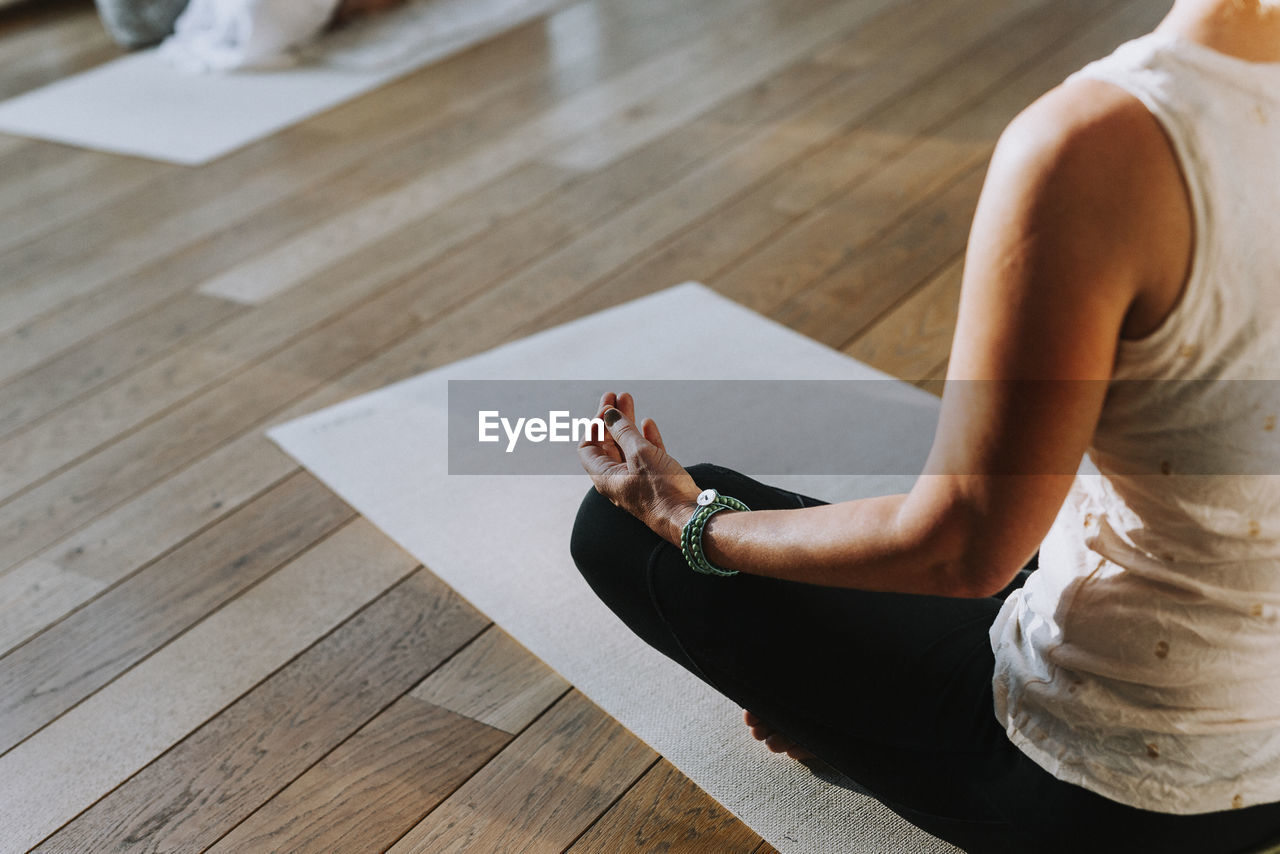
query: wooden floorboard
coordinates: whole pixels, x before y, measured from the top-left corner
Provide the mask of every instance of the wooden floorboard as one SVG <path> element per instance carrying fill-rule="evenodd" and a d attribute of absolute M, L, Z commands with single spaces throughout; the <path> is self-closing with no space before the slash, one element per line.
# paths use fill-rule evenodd
<path fill-rule="evenodd" d="M 517 734 L 570 688 L 569 684 L 498 627 L 493 625 L 414 689 L 411 695 L 507 733 Z"/>
<path fill-rule="evenodd" d="M 123 579 L 232 514 L 296 470 L 296 464 L 259 433 L 250 433 L 108 512 L 0 576 L 0 652 L 5 651 L 92 598 L 97 591 Z"/>
<path fill-rule="evenodd" d="M 1151 27 L 1165 10 L 1158 0 L 651 0 L 583 0 L 198 168 L 180 167 L 0 134 L 0 827 L 0 851 L 296 851 L 777 852 L 378 532 L 262 436 L 265 427 L 576 317 L 691 278 L 864 362 L 938 393 L 945 377 L 969 221 L 998 132 L 1025 105 L 1077 68 Z M 44 0 L 0 13 L 1 98 L 119 57 L 87 0 Z"/>
<path fill-rule="evenodd" d="M 672 854 L 698 854 L 703 851 L 721 854 L 754 854 L 763 840 L 689 780 L 666 760 L 660 760 L 579 838 L 568 850 L 570 854 L 614 854 L 621 851 Z"/>
<path fill-rule="evenodd" d="M 176 551 L 139 572 L 0 659 L 0 755 L 223 604 L 245 590 L 321 537 L 352 518 L 353 512 L 309 474 L 299 473 Z"/>
<path fill-rule="evenodd" d="M 132 373 L 186 341 L 245 312 L 242 306 L 198 294 L 184 293 L 177 298 L 133 319 L 109 335 L 95 337 L 48 360 L 26 374 L 0 387 L 0 437 L 6 436 L 60 409 L 122 376 Z"/>
<path fill-rule="evenodd" d="M 912 188 L 938 179 L 936 170 L 895 166 L 898 160 L 951 119 L 970 109 L 972 100 L 1032 55 L 1004 45 L 1029 28 L 1045 36 L 1058 33 L 1076 18 L 1059 12 L 1057 4 L 1020 5 L 996 4 L 990 16 L 975 15 L 950 3 L 943 3 L 931 14 L 931 6 L 923 3 L 907 23 L 888 16 L 883 27 L 870 26 L 828 55 L 828 61 L 857 68 L 854 56 L 867 65 L 861 73 L 796 118 L 798 122 L 832 128 L 810 152 L 772 173 L 754 173 L 754 184 L 667 243 L 651 249 L 576 301 L 545 317 L 546 322 L 560 322 L 582 311 L 598 310 L 651 291 L 653 281 L 695 279 L 719 288 L 763 312 L 777 307 L 778 296 L 796 292 L 813 269 L 825 269 L 822 254 L 786 253 L 794 232 L 834 200 L 845 200 L 850 209 L 865 211 L 857 226 L 883 230 L 899 212 L 876 207 L 912 196 Z M 838 228 L 822 232 L 834 240 L 847 239 L 840 252 L 852 254 L 853 236 Z M 775 255 L 781 255 L 776 270 L 768 264 Z"/>
<path fill-rule="evenodd" d="M 376 116 L 362 115 L 360 99 L 195 171 L 167 175 L 159 199 L 150 194 L 130 200 L 134 215 L 163 226 L 159 235 L 125 231 L 129 243 L 120 250 L 110 238 L 116 217 L 104 224 L 90 216 L 80 223 L 79 240 L 59 240 L 53 234 L 43 247 L 24 246 L 27 255 L 37 254 L 44 267 L 32 272 L 56 273 L 55 292 L 72 297 L 103 282 L 105 273 L 120 275 L 139 262 L 234 227 L 237 255 L 243 259 L 338 215 L 349 219 L 399 182 L 434 174 L 433 166 L 446 166 L 505 135 L 519 137 L 528 126 L 540 123 L 549 112 L 572 113 L 574 104 L 603 100 L 595 93 L 612 82 L 575 74 L 577 66 L 592 67 L 598 74 L 645 79 L 657 47 L 665 48 L 659 59 L 681 50 L 681 42 L 699 34 L 715 16 L 685 12 L 675 16 L 684 29 L 673 40 L 673 31 L 632 33 L 582 56 L 558 57 L 556 66 L 518 74 L 510 58 L 538 52 L 539 30 L 531 25 L 499 39 L 506 49 L 495 57 L 490 50 L 473 51 L 442 65 L 443 75 L 414 75 L 378 93 L 388 101 Z M 260 162 L 278 161 L 280 147 L 301 153 L 290 162 L 261 173 L 254 168 Z M 71 270 L 49 269 L 50 258 L 65 261 L 69 251 L 82 261 Z M 198 185 L 212 185 L 198 206 L 187 202 Z M 201 268 L 185 272 L 182 285 L 200 282 Z M 213 245 L 207 251 L 219 255 L 225 269 L 227 248 Z M 20 308 L 28 315 L 34 308 L 0 303 L 11 314 Z M 351 247 L 357 234 L 344 234 L 344 246 Z M 599 119 L 592 113 L 579 122 Z M 352 181 L 361 188 L 352 194 Z"/>
<path fill-rule="evenodd" d="M 676 4 L 656 4 L 672 13 L 681 30 L 642 27 L 546 68 L 536 63 L 546 39 L 533 24 L 441 65 L 439 74 L 414 75 L 379 91 L 380 108 L 373 114 L 361 98 L 198 170 L 166 175 L 171 190 L 157 199 L 150 194 L 131 201 L 134 215 L 153 227 L 128 230 L 109 240 L 117 218 L 85 217 L 75 235 L 52 234 L 48 240 L 25 244 L 0 261 L 21 261 L 25 274 L 0 293 L 0 324 L 27 342 L 65 346 L 79 330 L 98 328 L 227 270 L 228 258 L 249 259 L 334 214 L 361 207 L 398 178 L 431 173 L 431 165 L 449 163 L 497 133 L 509 133 L 553 106 L 603 83 L 579 71 L 586 68 L 603 75 L 622 73 L 660 49 L 700 33 L 716 16 L 691 14 Z M 29 364 L 15 361 L 11 339 L 0 338 L 0 363 Z M 530 73 L 513 66 L 517 57 L 534 66 Z M 73 317 L 46 317 L 39 313 L 61 315 L 64 304 Z M 255 169 L 258 162 L 273 163 L 272 169 Z M 342 246 L 351 247 L 350 235 L 343 235 Z"/>
<path fill-rule="evenodd" d="M 38 850 L 77 852 L 92 850 L 139 851 L 200 849 L 218 839 L 286 787 L 391 704 L 485 625 L 483 618 L 437 580 L 422 571 L 400 583 L 132 777 L 48 839 Z M 27 832 L 32 839 L 75 815 L 76 803 L 44 805 L 39 824 Z"/>
<path fill-rule="evenodd" d="M 604 811 L 644 774 L 657 758 L 654 752 L 574 690 L 550 708 L 507 747 L 389 849 L 396 854 L 450 854 L 463 851 L 493 851 L 560 852 L 570 845 L 600 812 Z"/>
<path fill-rule="evenodd" d="M 510 735 L 409 695 L 400 698 L 207 850 L 221 854 L 240 854 L 249 850 L 325 854 L 338 851 L 380 851 L 390 847 L 512 740 Z"/>
<path fill-rule="evenodd" d="M 968 171 L 976 175 L 995 143 L 999 129 L 1034 96 L 1022 95 L 1021 88 L 1038 92 L 1050 88 L 1083 59 L 1105 49 L 1092 41 L 1113 43 L 1116 18 L 1133 13 L 1133 6 L 1086 1 L 1074 20 L 1087 19 L 1093 27 L 1048 56 L 1035 44 L 1026 45 L 1022 57 L 1031 67 L 1010 63 L 1006 85 L 992 91 L 1001 109 L 985 109 L 983 100 L 952 116 L 952 121 L 935 127 L 912 127 L 905 150 L 841 194 L 816 205 L 775 238 L 739 256 L 715 276 L 711 282 L 728 295 L 772 315 L 782 307 L 815 318 L 820 312 L 804 310 L 809 290 L 828 277 L 861 264 L 864 249 L 920 204 L 938 204 L 936 195 Z M 887 288 L 899 284 L 891 279 L 878 278 Z M 1099 18 L 1095 13 L 1104 9 L 1113 10 Z M 838 311 L 834 320 L 847 316 L 847 311 Z M 893 121 L 889 121 L 889 136 L 893 137 Z M 977 196 L 970 194 L 970 208 Z"/>
<path fill-rule="evenodd" d="M 0 808 L 36 799 L 42 810 L 71 814 L 151 762 L 349 618 L 414 570 L 415 562 L 363 520 L 346 526 L 224 606 L 125 672 L 0 759 L 7 776 L 17 788 L 6 790 Z M 75 777 L 60 780 L 58 768 L 75 767 Z M 6 827 L 16 822 L 6 814 Z M 23 784 L 24 776 L 39 782 Z"/>
<path fill-rule="evenodd" d="M 954 334 L 964 258 L 960 255 L 876 321 L 842 348 L 843 352 L 893 376 L 909 379 L 929 377 L 939 362 L 939 355 L 948 352 Z"/>
<path fill-rule="evenodd" d="M 110 155 L 84 150 L 55 146 L 29 145 L 26 150 L 29 156 L 21 163 L 17 157 L 5 158 L 0 148 L 0 169 L 11 169 L 15 172 L 0 188 L 0 213 L 7 214 L 20 207 L 36 208 L 45 198 L 64 193 L 84 184 Z"/>
<path fill-rule="evenodd" d="M 120 55 L 122 51 L 112 43 L 94 12 L 94 5 L 88 0 L 50 0 L 50 2 L 20 4 L 0 11 L 0 34 L 5 50 L 5 74 L 0 77 L 0 98 L 8 98 L 89 68 Z"/>

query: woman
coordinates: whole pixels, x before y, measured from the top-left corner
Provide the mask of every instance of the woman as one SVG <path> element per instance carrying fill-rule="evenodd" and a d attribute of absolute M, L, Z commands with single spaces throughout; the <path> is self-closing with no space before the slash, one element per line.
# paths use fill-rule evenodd
<path fill-rule="evenodd" d="M 607 394 L 600 404 L 610 435 L 578 451 L 596 486 L 583 503 L 573 536 L 574 558 L 594 590 L 642 637 L 745 707 L 752 732 L 773 750 L 820 757 L 919 826 L 974 852 L 1085 851 L 1235 852 L 1280 836 L 1280 480 L 1275 475 L 1276 396 L 1262 380 L 1280 359 L 1280 5 L 1253 0 L 1179 0 L 1157 30 L 1089 66 L 1020 114 L 999 141 L 972 227 L 957 328 L 938 432 L 925 472 L 909 494 L 826 505 L 711 466 L 684 470 L 667 453 L 656 424 L 638 419 L 630 396 Z M 698 495 L 708 487 L 744 503 L 752 511 L 698 512 Z M 709 413 L 719 429 L 747 430 L 728 413 Z M 1101 475 L 1074 476 L 1087 449 Z M 1039 570 L 1023 568 L 1040 549 Z"/>

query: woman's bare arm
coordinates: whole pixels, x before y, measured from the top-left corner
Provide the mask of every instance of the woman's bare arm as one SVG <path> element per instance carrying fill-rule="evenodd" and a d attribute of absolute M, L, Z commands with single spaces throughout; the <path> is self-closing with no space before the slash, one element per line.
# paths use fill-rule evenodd
<path fill-rule="evenodd" d="M 910 493 L 799 510 L 716 514 L 704 531 L 703 548 L 716 565 L 752 573 L 834 586 L 958 596 L 983 596 L 1000 590 L 1035 551 L 1062 503 L 1099 417 L 1120 336 L 1150 331 L 1175 303 L 1187 268 L 1191 237 L 1189 205 L 1170 146 L 1153 117 L 1135 99 L 1106 84 L 1079 80 L 1044 97 L 1010 125 L 997 147 L 970 234 L 958 322 L 938 431 L 925 472 Z M 613 427 L 615 456 L 630 459 L 648 485 L 638 491 L 634 471 L 597 478 L 597 487 L 674 543 L 692 511 L 692 485 L 673 475 L 652 422 L 635 429 L 634 405 L 626 395 L 615 401 L 624 415 Z M 832 425 L 832 441 L 858 441 Z M 723 413 L 719 429 L 733 429 L 731 413 Z M 645 475 L 650 460 L 666 477 Z"/>

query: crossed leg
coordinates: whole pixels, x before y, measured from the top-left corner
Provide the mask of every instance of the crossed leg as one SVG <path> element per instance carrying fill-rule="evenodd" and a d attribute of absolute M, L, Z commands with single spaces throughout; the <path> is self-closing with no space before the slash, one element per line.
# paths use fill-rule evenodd
<path fill-rule="evenodd" d="M 677 549 L 591 490 L 582 503 L 571 541 L 574 559 L 593 590 L 636 634 L 747 710 L 746 721 L 769 748 L 803 758 L 810 754 L 911 822 L 975 854 L 1022 854 L 1026 851 L 1104 854 L 1148 850 L 1182 854 L 1242 851 L 1280 833 L 1280 803 L 1188 817 L 1130 808 L 1050 775 L 1013 746 L 994 717 L 991 688 L 994 661 L 987 632 L 1005 597 L 1029 572 L 995 598 L 953 599 L 826 588 L 744 574 L 723 578 L 693 573 Z M 762 484 L 727 469 L 703 465 L 689 469 L 696 482 L 742 500 L 755 509 L 796 508 L 820 502 Z"/>

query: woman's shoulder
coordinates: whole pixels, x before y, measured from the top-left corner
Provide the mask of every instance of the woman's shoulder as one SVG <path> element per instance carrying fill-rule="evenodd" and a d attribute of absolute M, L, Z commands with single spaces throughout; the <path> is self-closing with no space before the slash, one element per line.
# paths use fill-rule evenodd
<path fill-rule="evenodd" d="M 1093 254 L 1112 269 L 1124 271 L 1135 283 L 1136 295 L 1124 328 L 1124 337 L 1138 337 L 1157 326 L 1175 305 L 1190 266 L 1194 228 L 1191 202 L 1176 151 L 1160 122 L 1140 99 L 1118 85 L 1087 77 L 1072 77 L 1031 104 L 1010 123 L 998 142 L 991 169 L 1012 173 L 1026 195 L 1025 202 L 1046 213 L 1042 220 L 1070 227 L 1079 237 L 1075 250 Z"/>
<path fill-rule="evenodd" d="M 1105 186 L 1117 189 L 1140 182 L 1126 181 L 1117 187 L 1113 179 L 1148 169 L 1162 160 L 1176 167 L 1172 150 L 1161 126 L 1146 106 L 1137 97 L 1113 83 L 1085 77 L 1073 77 L 1043 95 L 1017 115 L 1000 137 L 996 156 L 1015 159 L 1025 165 L 1067 172 L 1071 179 L 1088 182 L 1105 177 Z"/>

